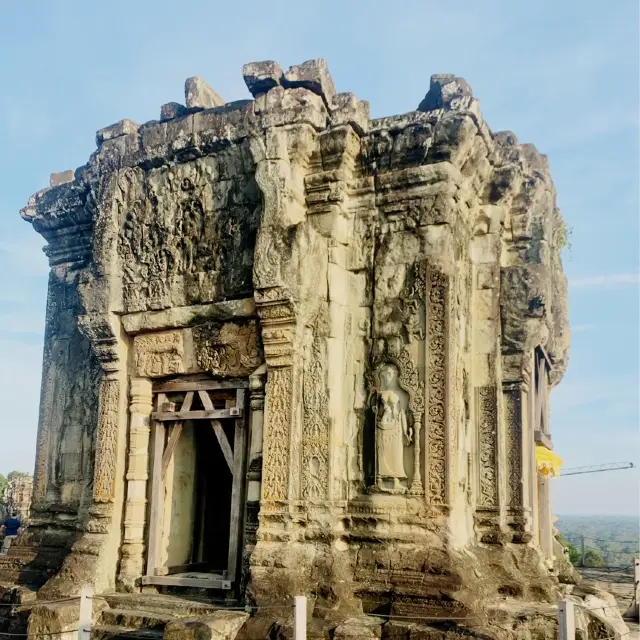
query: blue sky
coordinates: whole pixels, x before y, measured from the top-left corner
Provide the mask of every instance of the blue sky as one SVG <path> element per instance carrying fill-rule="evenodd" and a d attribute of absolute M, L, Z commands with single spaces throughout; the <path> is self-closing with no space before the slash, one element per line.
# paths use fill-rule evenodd
<path fill-rule="evenodd" d="M 433 73 L 453 72 L 469 81 L 492 131 L 511 129 L 522 142 L 532 142 L 549 158 L 561 208 L 571 233 L 572 248 L 565 254 L 565 268 L 570 280 L 572 348 L 569 372 L 551 397 L 553 442 L 568 466 L 630 460 L 640 464 L 638 149 L 638 1 L 542 0 L 535 2 L 464 0 L 448 4 L 426 0 L 386 2 L 325 0 L 317 3 L 245 0 L 241 3 L 188 0 L 181 5 L 163 0 L 92 2 L 35 0 L 4 4 L 0 28 L 0 273 L 0 407 L 0 471 L 32 470 L 36 436 L 47 269 L 42 240 L 17 214 L 31 193 L 47 185 L 49 173 L 82 166 L 94 148 L 95 130 L 127 117 L 140 122 L 158 118 L 161 103 L 182 101 L 185 77 L 201 74 L 227 101 L 249 97 L 241 76 L 242 63 L 273 58 L 285 66 L 324 56 L 339 91 L 349 91 L 370 102 L 373 117 L 409 111 L 419 105 Z M 559 479 L 553 484 L 556 513 L 638 514 L 638 471 L 620 471 Z"/>

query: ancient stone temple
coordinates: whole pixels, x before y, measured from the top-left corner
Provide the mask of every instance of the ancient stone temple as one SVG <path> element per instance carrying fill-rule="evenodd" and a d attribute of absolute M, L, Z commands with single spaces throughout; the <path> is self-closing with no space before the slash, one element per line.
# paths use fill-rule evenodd
<path fill-rule="evenodd" d="M 15 474 L 10 480 L 4 495 L 4 501 L 6 513 L 16 513 L 22 523 L 26 525 L 29 517 L 33 486 L 33 478 L 27 474 Z"/>
<path fill-rule="evenodd" d="M 89 582 L 114 608 L 176 596 L 248 604 L 254 614 L 287 620 L 293 595 L 308 595 L 313 619 L 347 637 L 344 625 L 369 613 L 454 619 L 475 629 L 480 613 L 506 600 L 554 603 L 560 590 L 554 569 L 549 477 L 539 473 L 535 447 L 551 450 L 547 396 L 566 370 L 568 345 L 566 282 L 559 255 L 566 237 L 545 156 L 509 132 L 491 132 L 466 81 L 450 75 L 437 75 L 416 111 L 371 121 L 368 104 L 349 93 L 337 93 L 323 60 L 282 69 L 274 62 L 247 64 L 243 75 L 254 99 L 227 103 L 198 78 L 186 81 L 186 105 L 164 104 L 159 119 L 140 126 L 126 119 L 97 132 L 97 150 L 80 170 L 52 175 L 51 186 L 33 195 L 21 215 L 44 237 L 51 266 L 32 524 L 11 548 L 13 578 L 39 587 L 39 599 L 74 595 Z"/>

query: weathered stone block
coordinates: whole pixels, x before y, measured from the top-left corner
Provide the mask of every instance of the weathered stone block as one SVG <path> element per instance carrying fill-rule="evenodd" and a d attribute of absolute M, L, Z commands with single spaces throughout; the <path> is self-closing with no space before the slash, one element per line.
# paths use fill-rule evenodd
<path fill-rule="evenodd" d="M 435 74 L 431 76 L 430 87 L 425 97 L 418 107 L 418 111 L 429 111 L 437 109 L 445 109 L 451 105 L 452 100 L 462 97 L 469 97 L 473 96 L 471 88 L 464 79 L 457 77 L 453 74 Z"/>
<path fill-rule="evenodd" d="M 272 61 L 263 61 L 245 64 L 243 67 L 243 77 L 246 85 L 251 94 L 256 97 L 265 93 L 274 87 L 281 84 L 283 77 L 283 73 L 279 63 Z"/>
<path fill-rule="evenodd" d="M 189 109 L 196 108 L 206 109 L 223 106 L 225 103 L 224 99 L 220 96 L 199 76 L 188 78 L 185 82 L 185 103 Z"/>
<path fill-rule="evenodd" d="M 336 93 L 335 88 L 325 60 L 321 58 L 313 60 L 309 60 L 299 65 L 291 66 L 285 74 L 283 82 L 284 86 L 289 87 L 302 87 L 310 90 L 322 97 L 328 106 L 333 104 Z"/>
<path fill-rule="evenodd" d="M 136 133 L 141 126 L 128 119 L 124 119 L 114 124 L 99 130 L 96 134 L 96 143 L 99 147 L 104 141 L 121 136 L 127 135 L 132 133 Z"/>
<path fill-rule="evenodd" d="M 72 182 L 75 178 L 75 174 L 73 170 L 66 170 L 66 171 L 55 173 L 50 174 L 50 186 L 55 187 L 65 183 Z"/>
<path fill-rule="evenodd" d="M 384 620 L 372 617 L 364 616 L 361 617 L 348 619 L 336 627 L 333 638 L 336 640 L 376 640 L 382 638 L 382 627 Z"/>
<path fill-rule="evenodd" d="M 209 615 L 199 616 L 195 618 L 184 618 L 168 624 L 165 629 L 163 637 L 167 640 L 234 640 L 241 628 L 249 618 L 249 614 L 238 611 L 227 611 L 221 610 Z"/>
<path fill-rule="evenodd" d="M 162 121 L 169 120 L 174 118 L 183 116 L 188 114 L 189 110 L 185 106 L 175 102 L 171 102 L 161 106 L 160 119 Z"/>

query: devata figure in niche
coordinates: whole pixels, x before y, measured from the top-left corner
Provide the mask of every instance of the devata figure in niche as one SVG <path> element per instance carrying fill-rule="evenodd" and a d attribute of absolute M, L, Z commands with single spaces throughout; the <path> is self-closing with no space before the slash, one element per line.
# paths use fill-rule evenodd
<path fill-rule="evenodd" d="M 387 364 L 382 367 L 379 374 L 380 389 L 376 406 L 376 481 L 379 489 L 397 491 L 405 489 L 401 485 L 400 480 L 408 478 L 404 466 L 404 447 L 412 444 L 413 434 L 413 429 L 408 426 L 406 414 L 402 404 L 401 391 L 398 384 L 398 373 L 395 367 Z M 392 488 L 387 485 L 388 479 L 392 481 Z"/>

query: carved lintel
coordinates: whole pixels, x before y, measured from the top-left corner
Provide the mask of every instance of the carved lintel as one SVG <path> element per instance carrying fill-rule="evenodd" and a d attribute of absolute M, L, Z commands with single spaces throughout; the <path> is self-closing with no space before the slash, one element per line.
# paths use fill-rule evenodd
<path fill-rule="evenodd" d="M 200 369 L 210 372 L 213 376 L 228 377 L 244 377 L 265 361 L 256 320 L 249 320 L 242 323 L 229 322 L 225 323 L 207 323 L 193 328 L 193 341 L 197 364 Z"/>
<path fill-rule="evenodd" d="M 136 374 L 143 377 L 151 377 L 175 375 L 185 372 L 185 354 L 183 332 L 179 330 L 137 335 L 134 339 L 134 358 Z"/>

